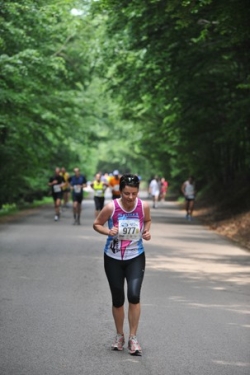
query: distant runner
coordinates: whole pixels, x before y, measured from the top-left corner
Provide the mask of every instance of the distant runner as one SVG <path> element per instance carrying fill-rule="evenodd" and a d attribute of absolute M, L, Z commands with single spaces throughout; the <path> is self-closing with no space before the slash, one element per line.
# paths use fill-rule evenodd
<path fill-rule="evenodd" d="M 70 183 L 72 191 L 73 209 L 74 223 L 73 221 L 74 226 L 76 224 L 80 225 L 81 209 L 82 202 L 83 198 L 83 188 L 87 186 L 87 181 L 85 176 L 80 174 L 80 170 L 79 168 L 75 168 L 74 170 L 75 174 L 74 176 L 70 177 Z"/>
<path fill-rule="evenodd" d="M 48 184 L 51 188 L 52 195 L 54 203 L 55 215 L 54 220 L 57 221 L 59 220 L 60 216 L 60 211 L 62 195 L 62 189 L 65 183 L 64 177 L 60 175 L 60 168 L 56 167 L 58 168 L 55 168 L 55 174 L 49 180 Z"/>
<path fill-rule="evenodd" d="M 112 194 L 112 199 L 115 199 L 121 197 L 119 188 L 120 180 L 119 172 L 118 170 L 114 170 L 113 172 L 113 176 L 109 179 L 109 186 L 111 190 Z"/>
<path fill-rule="evenodd" d="M 186 212 L 186 218 L 187 220 L 191 221 L 194 207 L 195 193 L 196 195 L 194 177 L 192 176 L 190 176 L 187 181 L 185 181 L 182 185 L 181 189 L 186 201 L 186 206 L 185 204 Z"/>
<path fill-rule="evenodd" d="M 94 190 L 94 194 L 95 212 L 95 217 L 97 217 L 99 213 L 102 209 L 104 207 L 105 195 L 105 191 L 108 186 L 109 186 L 107 182 L 101 180 L 101 174 L 97 172 L 95 180 L 91 183 L 90 187 Z"/>

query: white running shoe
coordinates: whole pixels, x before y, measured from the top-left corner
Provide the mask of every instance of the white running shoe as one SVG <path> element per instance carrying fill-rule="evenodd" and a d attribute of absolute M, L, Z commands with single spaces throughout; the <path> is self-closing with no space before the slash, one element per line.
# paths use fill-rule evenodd
<path fill-rule="evenodd" d="M 58 221 L 58 217 L 59 216 L 55 215 L 54 220 L 57 221 Z"/>
<path fill-rule="evenodd" d="M 138 356 L 142 355 L 142 350 L 140 345 L 139 344 L 136 336 L 132 336 L 129 338 L 128 345 L 128 350 L 130 354 L 134 355 L 138 355 Z"/>
<path fill-rule="evenodd" d="M 118 334 L 117 334 L 115 338 L 115 340 L 113 344 L 112 345 L 112 349 L 115 350 L 119 350 L 119 351 L 123 350 L 123 346 L 125 342 L 124 335 Z"/>

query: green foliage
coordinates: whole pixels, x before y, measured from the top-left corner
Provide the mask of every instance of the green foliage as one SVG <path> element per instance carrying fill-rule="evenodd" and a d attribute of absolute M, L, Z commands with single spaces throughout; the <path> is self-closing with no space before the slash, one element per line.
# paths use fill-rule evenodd
<path fill-rule="evenodd" d="M 137 124 L 143 133 L 138 146 L 147 157 L 152 169 L 174 179 L 177 187 L 190 172 L 196 176 L 202 186 L 209 184 L 226 189 L 241 176 L 245 176 L 245 182 L 249 179 L 250 132 L 249 74 L 249 50 L 250 30 L 248 26 L 250 11 L 246 0 L 234 1 L 214 0 L 186 1 L 174 1 L 154 0 L 143 2 L 135 0 L 115 2 L 111 0 L 93 2 L 93 14 L 99 13 L 105 15 L 106 33 L 109 43 L 103 41 L 103 70 L 107 76 L 109 90 L 122 108 L 124 117 Z"/>
<path fill-rule="evenodd" d="M 8 214 L 9 213 L 17 211 L 17 207 L 16 204 L 4 204 L 0 210 L 0 216 L 3 216 Z"/>
<path fill-rule="evenodd" d="M 24 0 L 18 1 L 0 0 L 0 156 L 3 181 L 0 187 L 0 205 L 34 198 L 48 192 L 47 181 L 56 166 L 65 166 L 70 173 L 76 165 L 91 179 L 97 171 L 110 172 L 117 168 L 123 173 L 128 171 L 140 174 L 146 180 L 155 173 L 165 176 L 177 188 L 190 172 L 197 177 L 200 186 L 220 186 L 222 191 L 239 179 L 246 184 L 249 180 L 250 149 L 249 48 L 250 32 L 248 27 L 250 12 L 247 0 L 216 0 L 179 1 L 151 0 L 144 2 L 137 0 L 101 0 L 97 1 L 81 0 Z"/>
<path fill-rule="evenodd" d="M 1 27 L 0 82 L 1 87 L 0 96 L 1 113 L 0 118 L 0 146 L 1 174 L 6 177 L 0 187 L 0 204 L 28 198 L 34 190 L 40 195 L 40 191 L 46 193 L 48 177 L 57 165 L 64 165 L 72 170 L 74 166 L 84 164 L 86 171 L 86 165 L 91 164 L 91 153 L 90 149 L 98 137 L 98 132 L 95 128 L 95 118 L 96 98 L 91 96 L 96 94 L 87 90 L 92 78 L 94 61 L 91 51 L 93 42 L 89 43 L 94 30 L 84 15 L 80 17 L 74 17 L 71 12 L 74 1 L 40 1 L 24 0 L 19 2 L 5 1 L 0 8 Z"/>

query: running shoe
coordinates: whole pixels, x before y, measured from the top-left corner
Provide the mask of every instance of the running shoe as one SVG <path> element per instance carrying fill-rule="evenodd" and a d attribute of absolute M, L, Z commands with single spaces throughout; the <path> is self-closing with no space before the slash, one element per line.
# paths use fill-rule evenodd
<path fill-rule="evenodd" d="M 142 350 L 140 345 L 139 344 L 136 336 L 132 336 L 129 338 L 128 345 L 128 350 L 130 354 L 135 355 L 142 355 Z"/>
<path fill-rule="evenodd" d="M 58 221 L 58 217 L 59 216 L 55 215 L 54 220 L 57 221 Z"/>
<path fill-rule="evenodd" d="M 115 340 L 113 344 L 112 345 L 112 349 L 115 350 L 119 350 L 119 351 L 123 350 L 123 346 L 125 342 L 124 335 L 118 334 L 117 334 L 115 338 Z"/>

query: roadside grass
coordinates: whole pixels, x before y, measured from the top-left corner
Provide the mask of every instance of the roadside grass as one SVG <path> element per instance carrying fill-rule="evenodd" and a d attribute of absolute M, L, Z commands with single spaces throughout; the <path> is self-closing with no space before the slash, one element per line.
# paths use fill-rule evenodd
<path fill-rule="evenodd" d="M 41 200 L 35 200 L 31 203 L 27 202 L 21 202 L 17 204 L 16 203 L 8 204 L 4 204 L 0 210 L 0 217 L 5 216 L 12 214 L 14 214 L 20 211 L 27 209 L 35 208 L 43 205 L 51 203 L 51 197 L 45 197 Z"/>
<path fill-rule="evenodd" d="M 0 210 L 0 217 L 17 214 L 18 213 L 24 210 L 30 209 L 38 207 L 49 204 L 53 204 L 53 201 L 52 196 L 46 196 L 42 198 L 44 199 L 39 200 L 35 200 L 32 202 L 27 202 L 23 201 L 18 203 L 14 203 L 8 204 L 9 203 L 4 204 Z M 89 192 L 84 191 L 84 198 L 88 198 L 89 196 Z"/>

